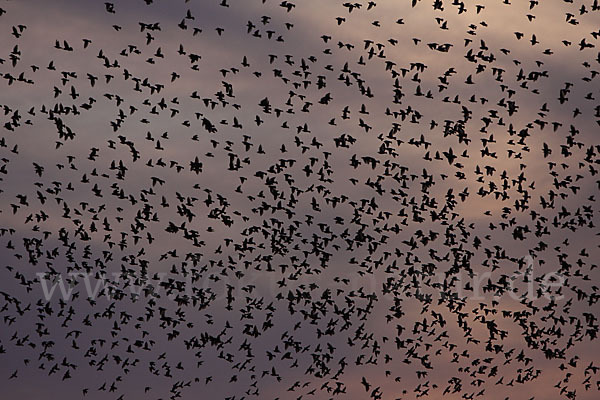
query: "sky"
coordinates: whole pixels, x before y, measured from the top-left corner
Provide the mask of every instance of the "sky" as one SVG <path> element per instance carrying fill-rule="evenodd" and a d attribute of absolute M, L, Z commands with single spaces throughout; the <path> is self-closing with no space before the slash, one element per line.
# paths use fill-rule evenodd
<path fill-rule="evenodd" d="M 234 399 L 438 399 L 596 399 L 600 391 L 598 333 L 598 218 L 600 103 L 599 67 L 600 7 L 595 1 L 425 1 L 125 0 L 108 3 L 86 0 L 1 0 L 0 5 L 0 125 L 0 376 L 4 398 L 125 399 L 221 398 Z"/>

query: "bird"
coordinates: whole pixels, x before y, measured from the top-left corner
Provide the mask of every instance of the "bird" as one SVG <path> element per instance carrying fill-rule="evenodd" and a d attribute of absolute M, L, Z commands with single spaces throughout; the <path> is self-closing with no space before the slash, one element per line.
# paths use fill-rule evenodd
<path fill-rule="evenodd" d="M 2 381 L 5 397 L 42 397 L 58 381 L 65 395 L 119 399 L 154 398 L 403 398 L 520 398 L 527 392 L 553 398 L 596 398 L 599 389 L 594 345 L 598 335 L 598 209 L 600 146 L 595 134 L 600 126 L 598 28 L 592 24 L 600 7 L 597 0 L 582 2 L 519 2 L 410 1 L 410 7 L 390 7 L 375 1 L 310 2 L 284 1 L 232 2 L 152 1 L 80 5 L 76 0 L 57 2 L 32 0 L 26 10 L 20 2 L 3 2 L 0 14 L 3 29 L 0 104 L 0 250 L 0 356 L 7 372 Z"/>

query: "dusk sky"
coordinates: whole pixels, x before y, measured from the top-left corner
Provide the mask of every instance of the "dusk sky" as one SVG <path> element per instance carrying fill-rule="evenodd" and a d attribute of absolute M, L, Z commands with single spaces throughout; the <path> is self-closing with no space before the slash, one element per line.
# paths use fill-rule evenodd
<path fill-rule="evenodd" d="M 600 187 L 600 4 L 596 1 L 460 1 L 424 0 L 359 2 L 302 0 L 0 0 L 0 382 L 2 399 L 598 399 L 600 395 L 600 351 L 598 346 L 600 219 L 596 201 Z"/>

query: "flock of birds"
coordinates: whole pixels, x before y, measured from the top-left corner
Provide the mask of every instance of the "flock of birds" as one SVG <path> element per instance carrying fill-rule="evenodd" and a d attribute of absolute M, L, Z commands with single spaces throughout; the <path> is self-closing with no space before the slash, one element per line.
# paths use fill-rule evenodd
<path fill-rule="evenodd" d="M 51 386 L 62 398 L 389 399 L 444 398 L 469 399 L 598 398 L 600 391 L 598 336 L 598 196 L 600 160 L 600 5 L 597 1 L 408 1 L 150 0 L 105 2 L 38 1 L 0 3 L 0 109 L 2 130 L 0 140 L 0 362 L 4 394 L 13 398 L 43 398 Z"/>

